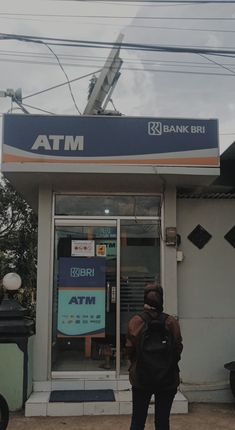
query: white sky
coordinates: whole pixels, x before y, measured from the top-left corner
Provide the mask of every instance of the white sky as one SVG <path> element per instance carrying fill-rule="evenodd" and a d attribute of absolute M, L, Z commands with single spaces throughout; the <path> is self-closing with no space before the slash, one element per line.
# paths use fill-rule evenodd
<path fill-rule="evenodd" d="M 184 4 L 134 3 L 116 1 L 112 5 L 109 0 L 94 2 L 29 0 L 0 0 L 0 32 L 33 36 L 114 42 L 121 31 L 125 34 L 124 42 L 149 43 L 160 45 L 191 47 L 235 49 L 235 39 L 234 20 L 215 20 L 215 18 L 235 18 L 235 4 Z M 121 56 L 124 61 L 121 76 L 112 97 L 116 109 L 126 115 L 165 117 L 204 118 L 218 118 L 219 122 L 221 153 L 235 140 L 235 99 L 234 95 L 235 79 L 235 57 L 202 56 L 187 53 L 181 54 L 121 50 Z M 55 58 L 46 46 L 31 43 L 0 40 L 0 90 L 22 88 L 23 97 L 67 81 Z M 70 79 L 94 72 L 103 66 L 110 49 L 56 47 L 51 45 L 64 67 Z M 77 115 L 77 113 L 67 85 L 27 99 L 24 103 L 58 114 Z M 83 112 L 87 101 L 87 93 L 90 77 L 72 84 L 73 93 L 80 111 Z M 0 113 L 11 110 L 11 98 L 0 98 Z M 98 18 L 97 15 L 111 15 L 117 18 Z M 30 113 L 40 113 L 40 111 L 27 107 Z M 156 17 L 157 19 L 138 19 L 143 16 Z M 79 17 L 80 15 L 92 15 L 97 17 Z M 219 66 L 211 61 L 224 65 Z M 209 17 L 214 20 L 204 20 Z M 192 17 L 201 19 L 191 20 Z"/>

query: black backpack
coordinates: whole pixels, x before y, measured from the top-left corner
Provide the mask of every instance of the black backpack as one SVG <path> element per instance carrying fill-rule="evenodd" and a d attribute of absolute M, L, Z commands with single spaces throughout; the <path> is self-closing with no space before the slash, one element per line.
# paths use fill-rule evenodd
<path fill-rule="evenodd" d="M 175 359 L 175 342 L 173 334 L 167 329 L 165 322 L 169 315 L 165 313 L 161 313 L 157 318 L 152 317 L 149 313 L 145 311 L 138 315 L 145 321 L 145 325 L 139 336 L 137 344 L 137 349 L 136 374 L 138 383 L 142 388 L 166 389 L 171 386 L 174 381 L 175 370 L 177 366 L 177 363 Z"/>

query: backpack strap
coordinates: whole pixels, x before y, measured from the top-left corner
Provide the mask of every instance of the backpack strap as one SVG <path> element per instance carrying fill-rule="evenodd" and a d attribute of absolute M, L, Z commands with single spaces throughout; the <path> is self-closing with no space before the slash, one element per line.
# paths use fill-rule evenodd
<path fill-rule="evenodd" d="M 169 314 L 163 312 L 159 315 L 158 319 L 165 324 L 167 317 L 168 319 Z"/>
<path fill-rule="evenodd" d="M 141 318 L 146 324 L 147 325 L 151 322 L 153 318 L 152 317 L 148 312 L 144 311 L 138 314 Z"/>
<path fill-rule="evenodd" d="M 145 311 L 144 311 L 138 314 L 146 324 L 147 325 L 153 320 L 156 318 L 153 318 L 149 312 Z M 166 319 L 168 318 L 169 314 L 163 312 L 161 313 L 160 313 L 156 319 L 157 319 L 164 324 L 165 324 Z"/>

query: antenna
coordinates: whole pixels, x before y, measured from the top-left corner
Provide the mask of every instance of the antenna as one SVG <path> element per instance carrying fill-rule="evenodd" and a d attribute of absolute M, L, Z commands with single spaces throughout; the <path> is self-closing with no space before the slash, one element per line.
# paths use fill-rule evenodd
<path fill-rule="evenodd" d="M 18 88 L 18 89 L 14 91 L 13 89 L 8 89 L 4 91 L 0 91 L 0 97 L 10 97 L 12 100 L 14 102 L 19 106 L 24 113 L 29 114 L 29 113 L 24 107 L 22 104 L 22 92 L 21 88 Z"/>
<path fill-rule="evenodd" d="M 105 114 L 105 109 L 109 101 L 119 78 L 121 74 L 120 70 L 123 63 L 122 59 L 119 56 L 121 45 L 124 35 L 120 33 L 115 43 L 118 46 L 114 46 L 111 51 L 99 76 L 95 83 L 93 88 L 89 95 L 88 102 L 85 109 L 83 114 L 86 115 Z M 117 113 L 114 111 L 116 115 Z M 94 83 L 94 77 L 93 80 Z"/>

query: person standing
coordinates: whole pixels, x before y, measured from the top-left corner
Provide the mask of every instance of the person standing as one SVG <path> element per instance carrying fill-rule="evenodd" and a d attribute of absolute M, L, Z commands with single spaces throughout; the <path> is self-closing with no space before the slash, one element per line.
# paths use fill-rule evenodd
<path fill-rule="evenodd" d="M 144 310 L 142 314 L 134 315 L 129 322 L 126 345 L 127 356 L 130 362 L 129 373 L 129 377 L 132 388 L 132 416 L 130 430 L 144 430 L 149 404 L 153 394 L 155 398 L 155 430 L 170 430 L 169 418 L 172 405 L 180 380 L 178 363 L 181 357 L 181 353 L 183 349 L 182 338 L 179 323 L 175 317 L 163 313 L 163 289 L 158 283 L 150 283 L 145 286 L 144 291 Z M 173 340 L 169 368 L 165 372 L 164 378 L 156 382 L 156 372 L 152 372 L 153 377 L 150 383 L 147 378 L 143 381 L 143 371 L 141 379 L 139 372 L 141 365 L 141 358 L 139 358 L 138 353 L 141 341 L 141 337 L 148 324 L 153 321 L 160 321 Z M 151 369 L 149 369 L 150 373 L 151 376 Z"/>

